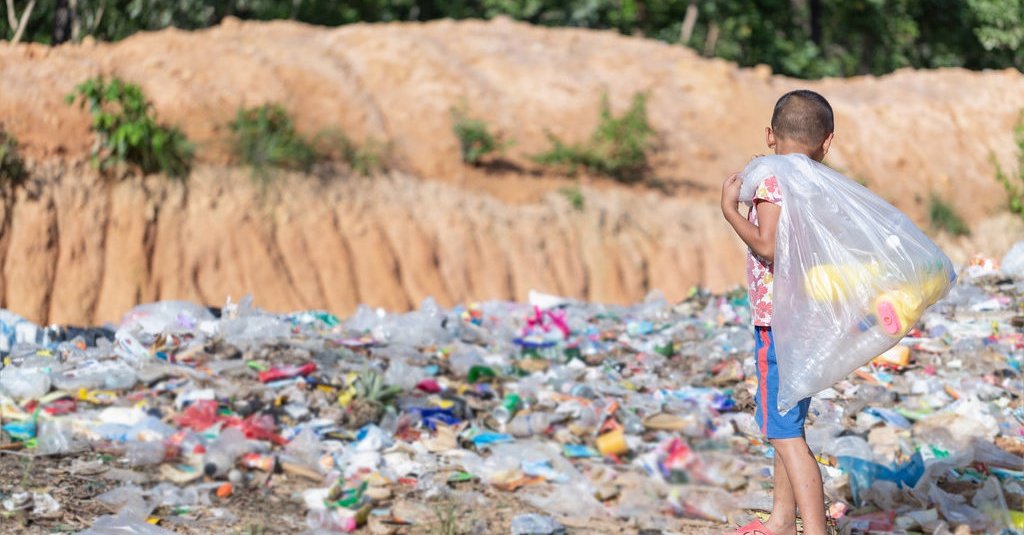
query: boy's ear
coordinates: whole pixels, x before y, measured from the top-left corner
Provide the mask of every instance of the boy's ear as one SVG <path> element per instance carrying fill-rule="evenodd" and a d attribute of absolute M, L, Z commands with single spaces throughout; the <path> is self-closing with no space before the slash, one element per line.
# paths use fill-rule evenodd
<path fill-rule="evenodd" d="M 823 155 L 827 154 L 829 150 L 832 141 L 834 137 L 834 131 L 826 137 L 822 143 L 822 149 Z"/>
<path fill-rule="evenodd" d="M 775 136 L 772 128 L 769 126 L 765 128 L 766 138 L 766 142 L 769 149 L 774 149 L 776 142 Z"/>

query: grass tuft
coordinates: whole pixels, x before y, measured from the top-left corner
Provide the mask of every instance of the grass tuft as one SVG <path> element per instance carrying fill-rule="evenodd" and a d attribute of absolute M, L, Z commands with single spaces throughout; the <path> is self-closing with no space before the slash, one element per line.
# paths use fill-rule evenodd
<path fill-rule="evenodd" d="M 14 186 L 22 184 L 28 175 L 24 162 L 19 152 L 17 139 L 5 130 L 0 129 L 0 184 Z"/>
<path fill-rule="evenodd" d="M 1008 196 L 1008 207 L 1010 211 L 1024 219 L 1024 111 L 1023 109 L 1014 129 L 1014 138 L 1018 148 L 1017 157 L 1017 172 L 1012 175 L 1005 173 L 996 159 L 994 154 L 989 154 L 996 171 L 996 180 L 1002 185 Z"/>
<path fill-rule="evenodd" d="M 458 107 L 454 107 L 451 111 L 453 122 L 453 131 L 460 143 L 461 155 L 463 162 L 473 165 L 480 165 L 483 159 L 493 153 L 503 151 L 507 145 L 497 135 L 492 133 L 484 120 L 469 117 L 468 106 L 464 103 Z"/>
<path fill-rule="evenodd" d="M 581 168 L 610 177 L 620 182 L 627 183 L 639 182 L 645 178 L 649 170 L 648 152 L 653 149 L 655 133 L 648 121 L 646 107 L 646 94 L 638 93 L 633 98 L 629 109 L 619 116 L 614 115 L 606 94 L 602 99 L 599 123 L 587 142 L 578 144 L 567 144 L 549 132 L 548 137 L 552 146 L 550 150 L 534 156 L 534 161 L 543 165 L 562 166 L 572 173 Z"/>
<path fill-rule="evenodd" d="M 257 107 L 239 109 L 229 127 L 233 135 L 232 146 L 235 157 L 240 161 L 253 169 L 254 179 L 264 182 L 269 181 L 271 169 L 281 169 L 308 172 L 317 160 L 317 155 L 312 145 L 295 130 L 292 120 L 284 108 L 276 104 L 265 104 Z"/>
<path fill-rule="evenodd" d="M 938 231 L 942 231 L 954 236 L 965 236 L 970 235 L 970 229 L 960 216 L 956 212 L 952 206 L 944 201 L 938 196 L 933 194 L 930 199 L 929 206 L 929 217 L 932 229 Z"/>

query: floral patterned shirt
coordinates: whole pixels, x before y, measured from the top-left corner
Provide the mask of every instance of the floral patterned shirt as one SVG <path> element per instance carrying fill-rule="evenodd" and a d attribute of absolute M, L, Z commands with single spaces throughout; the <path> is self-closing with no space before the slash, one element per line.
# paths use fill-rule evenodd
<path fill-rule="evenodd" d="M 761 258 L 748 248 L 747 261 L 747 273 L 748 291 L 752 320 L 755 326 L 771 326 L 774 268 L 772 263 Z M 768 176 L 757 186 L 752 205 L 747 217 L 752 224 L 758 225 L 757 207 L 760 202 L 768 202 L 781 205 L 782 199 L 781 193 L 775 176 Z"/>

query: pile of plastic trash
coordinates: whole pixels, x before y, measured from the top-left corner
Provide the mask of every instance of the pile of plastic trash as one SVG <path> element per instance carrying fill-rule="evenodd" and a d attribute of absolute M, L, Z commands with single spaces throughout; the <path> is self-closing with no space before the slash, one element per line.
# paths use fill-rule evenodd
<path fill-rule="evenodd" d="M 384 519 L 392 525 L 427 525 L 437 518 L 398 515 L 392 504 L 408 493 L 427 500 L 442 473 L 446 492 L 483 488 L 513 496 L 524 509 L 511 523 L 511 533 L 561 533 L 577 519 L 673 531 L 681 517 L 726 524 L 770 508 L 772 448 L 761 438 L 751 412 L 755 385 L 752 338 L 745 291 L 720 296 L 697 290 L 674 306 L 655 293 L 636 306 L 605 306 L 532 293 L 529 303 L 483 302 L 443 310 L 427 299 L 417 311 L 398 315 L 363 307 L 347 320 L 319 310 L 277 315 L 255 308 L 248 299 L 216 310 L 185 302 L 161 302 L 133 308 L 115 329 L 40 328 L 6 311 L 0 317 L 2 450 L 15 443 L 21 455 L 59 456 L 75 474 L 118 471 L 120 486 L 94 496 L 111 511 L 82 533 L 170 533 L 177 525 L 233 525 L 230 498 L 278 476 L 296 482 L 309 532 L 351 532 Z M 806 436 L 823 470 L 830 516 L 846 531 L 1024 531 L 1024 309 L 1024 242 L 1001 263 L 978 257 L 962 270 L 959 283 L 900 344 L 813 399 Z M 47 493 L 25 489 L 0 496 L 0 514 L 42 519 L 61 515 L 61 504 Z"/>

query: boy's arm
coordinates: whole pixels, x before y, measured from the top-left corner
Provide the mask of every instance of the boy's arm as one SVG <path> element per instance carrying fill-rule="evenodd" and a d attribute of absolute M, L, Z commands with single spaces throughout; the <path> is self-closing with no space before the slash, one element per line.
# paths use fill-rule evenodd
<path fill-rule="evenodd" d="M 758 256 L 770 262 L 774 261 L 774 256 L 776 241 L 776 232 L 781 209 L 778 205 L 770 202 L 759 202 L 758 207 L 758 225 L 751 224 L 739 211 L 738 206 L 739 191 L 741 182 L 738 174 L 734 174 L 725 180 L 723 184 L 722 201 L 722 208 L 724 216 L 744 243 Z"/>

